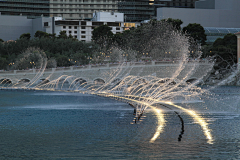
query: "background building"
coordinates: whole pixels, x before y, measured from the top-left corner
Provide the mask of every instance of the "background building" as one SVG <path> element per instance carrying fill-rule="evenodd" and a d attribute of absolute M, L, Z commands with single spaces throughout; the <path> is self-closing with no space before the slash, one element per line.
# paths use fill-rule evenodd
<path fill-rule="evenodd" d="M 118 11 L 125 14 L 125 21 L 132 22 L 140 22 L 144 20 L 155 19 L 156 19 L 157 13 L 156 15 L 157 9 L 158 8 L 166 7 L 179 8 L 195 8 L 195 2 L 199 0 L 120 0 L 118 3 Z"/>
<path fill-rule="evenodd" d="M 27 18 L 48 17 L 62 17 L 65 19 L 90 19 L 92 18 L 92 14 L 96 11 L 117 11 L 117 1 L 115 0 L 4 0 L 0 0 L 0 11 L 2 15 L 21 15 L 29 17 Z"/>
<path fill-rule="evenodd" d="M 137 27 L 141 23 L 128 23 L 123 21 L 124 14 L 122 13 L 104 12 L 96 13 L 94 14 L 98 15 L 94 21 L 80 20 L 65 20 L 61 17 L 43 17 L 32 19 L 28 19 L 24 16 L 8 16 L 0 15 L 0 21 L 5 23 L 0 23 L 0 38 L 6 41 L 11 40 L 15 40 L 19 38 L 21 34 L 26 33 L 30 33 L 32 38 L 33 38 L 36 31 L 42 31 L 51 34 L 55 33 L 57 37 L 60 31 L 65 31 L 68 36 L 71 34 L 73 37 L 81 41 L 90 42 L 92 39 L 92 32 L 94 28 L 105 24 L 112 28 L 112 32 L 115 34 L 120 33 L 132 27 Z"/>
<path fill-rule="evenodd" d="M 62 17 L 65 19 L 89 19 L 89 21 L 92 17 L 94 12 L 103 11 L 109 12 L 113 11 L 116 12 L 117 10 L 117 0 L 50 0 L 50 16 L 53 17 Z"/>
<path fill-rule="evenodd" d="M 29 18 L 34 18 L 43 16 L 45 17 L 49 17 L 50 15 L 50 1 L 48 0 L 1 0 L 0 3 L 0 9 L 1 15 L 10 15 L 19 16 L 21 15 L 26 16 Z"/>
<path fill-rule="evenodd" d="M 157 6 L 168 7 L 183 8 L 195 8 L 195 2 L 199 0 L 155 0 L 154 3 Z"/>
<path fill-rule="evenodd" d="M 239 28 L 240 26 L 239 15 L 240 17 L 240 1 L 238 0 L 206 0 L 202 1 L 198 1 L 195 3 L 195 7 L 194 9 L 184 8 L 158 8 L 157 11 L 157 19 L 159 20 L 169 18 L 177 19 L 181 19 L 183 22 L 182 26 L 186 26 L 190 23 L 198 23 L 205 27 L 229 28 Z"/>
<path fill-rule="evenodd" d="M 206 44 L 207 43 L 212 43 L 218 38 L 222 38 L 226 35 L 230 33 L 234 34 L 238 32 L 240 32 L 240 28 L 224 28 L 208 27 L 204 27 L 205 33 L 207 36 Z"/>
<path fill-rule="evenodd" d="M 123 0 L 119 2 L 118 3 L 118 11 L 122 13 L 124 13 L 125 17 L 124 17 L 126 22 L 140 22 L 144 20 L 148 20 L 155 16 L 155 11 L 153 3 L 155 1 L 145 0 L 137 0 L 139 1 L 131 0 Z"/>
<path fill-rule="evenodd" d="M 48 17 L 62 17 L 67 20 L 90 20 L 92 17 L 92 13 L 102 11 L 109 12 L 120 12 L 125 14 L 125 21 L 134 22 L 139 22 L 144 20 L 148 20 L 156 17 L 156 8 L 161 7 L 181 7 L 194 8 L 196 0 L 0 0 L 0 11 L 2 15 L 21 15 L 29 17 L 27 18 Z"/>

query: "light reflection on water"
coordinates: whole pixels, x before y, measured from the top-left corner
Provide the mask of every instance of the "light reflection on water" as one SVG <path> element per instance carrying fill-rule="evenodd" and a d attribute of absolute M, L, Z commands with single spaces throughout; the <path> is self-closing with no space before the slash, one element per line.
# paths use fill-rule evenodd
<path fill-rule="evenodd" d="M 157 116 L 154 111 L 150 109 L 146 110 L 144 114 L 145 118 L 136 124 L 131 124 L 134 118 L 133 109 L 125 103 L 115 101 L 107 98 L 89 95 L 79 96 L 79 94 L 72 94 L 40 92 L 36 92 L 30 91 L 26 92 L 20 91 L 0 91 L 1 100 L 0 115 L 0 159 L 6 158 L 11 159 L 15 158 L 30 159 L 36 158 L 43 159 L 49 158 L 52 159 L 62 158 L 67 159 L 93 159 L 97 158 L 102 159 L 189 159 L 197 158 L 201 159 L 239 159 L 240 151 L 239 125 L 240 119 L 238 113 L 225 111 L 207 112 L 208 111 L 199 112 L 201 117 L 208 123 L 208 127 L 212 130 L 212 135 L 214 139 L 214 144 L 208 144 L 202 129 L 194 120 L 191 116 L 184 112 L 179 112 L 184 121 L 184 133 L 180 142 L 178 140 L 179 133 L 181 132 L 181 123 L 178 117 L 173 111 L 165 110 L 161 112 L 163 115 L 166 123 L 162 129 L 161 134 L 153 143 L 149 143 L 155 132 L 158 125 Z M 193 102 L 189 107 L 195 107 Z M 203 104 L 207 106 L 208 101 Z M 213 110 L 216 107 L 212 106 Z"/>

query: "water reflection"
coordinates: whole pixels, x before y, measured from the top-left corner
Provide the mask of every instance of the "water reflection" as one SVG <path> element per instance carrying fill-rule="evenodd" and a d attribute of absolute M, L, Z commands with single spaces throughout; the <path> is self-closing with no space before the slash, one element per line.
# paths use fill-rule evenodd
<path fill-rule="evenodd" d="M 161 110 L 151 106 L 150 107 L 155 111 L 156 115 L 156 116 L 158 120 L 158 125 L 156 131 L 154 135 L 151 139 L 150 142 L 153 143 L 160 135 L 163 130 L 163 128 L 165 124 L 164 114 L 163 114 Z"/>
<path fill-rule="evenodd" d="M 171 102 L 165 102 L 165 103 L 180 109 L 186 112 L 194 118 L 195 121 L 196 119 L 197 124 L 198 122 L 201 127 L 202 127 L 204 134 L 208 140 L 209 145 L 210 144 L 213 144 L 213 139 L 211 134 L 211 130 L 208 127 L 208 125 L 206 121 L 195 112 L 191 110 L 186 109 L 178 105 L 174 104 Z"/>

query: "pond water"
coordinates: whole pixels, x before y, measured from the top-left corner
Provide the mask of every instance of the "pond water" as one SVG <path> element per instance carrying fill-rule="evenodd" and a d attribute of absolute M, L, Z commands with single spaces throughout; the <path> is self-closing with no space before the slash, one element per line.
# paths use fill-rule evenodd
<path fill-rule="evenodd" d="M 207 140 L 202 128 L 190 115 L 183 111 L 177 111 L 184 123 L 184 131 L 180 142 L 178 138 L 181 132 L 182 125 L 178 115 L 173 111 L 162 108 L 165 121 L 165 124 L 159 137 L 152 144 L 150 141 L 156 131 L 158 124 L 156 115 L 153 110 L 149 109 L 145 111 L 141 120 L 135 124 L 134 121 L 133 108 L 126 103 L 103 97 L 78 93 L 60 92 L 33 91 L 15 90 L 0 90 L 0 159 L 240 159 L 240 121 L 239 102 L 240 88 L 236 87 L 219 87 L 213 90 L 214 98 L 210 97 L 199 101 L 177 105 L 194 109 L 198 114 L 207 124 L 212 137 L 211 143 Z"/>

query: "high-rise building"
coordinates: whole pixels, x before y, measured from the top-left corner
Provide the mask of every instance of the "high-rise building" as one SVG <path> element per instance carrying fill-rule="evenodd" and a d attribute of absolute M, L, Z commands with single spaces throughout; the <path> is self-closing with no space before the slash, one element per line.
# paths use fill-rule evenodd
<path fill-rule="evenodd" d="M 103 11 L 112 12 L 110 11 L 116 12 L 117 10 L 117 0 L 50 0 L 50 16 L 58 17 L 60 16 L 64 18 L 65 19 L 90 19 L 94 16 L 93 15 L 94 12 Z"/>
<path fill-rule="evenodd" d="M 157 8 L 161 7 L 165 7 L 184 8 L 195 8 L 195 2 L 199 0 L 120 0 L 118 3 L 118 11 L 124 13 L 125 17 L 125 21 L 131 22 L 132 21 L 140 22 L 140 21 L 152 19 L 156 18 L 156 12 Z"/>
<path fill-rule="evenodd" d="M 0 11 L 1 15 L 21 15 L 28 16 L 28 18 L 34 18 L 43 16 L 45 17 L 49 17 L 50 13 L 50 5 L 49 7 L 50 1 L 48 0 L 0 0 Z"/>
<path fill-rule="evenodd" d="M 157 5 L 161 5 L 163 7 L 170 7 L 185 8 L 195 8 L 195 2 L 199 0 L 155 0 L 154 3 L 157 7 Z"/>
<path fill-rule="evenodd" d="M 124 13 L 125 17 L 125 21 L 132 22 L 139 22 L 144 20 L 148 20 L 156 17 L 156 8 L 163 7 L 191 8 L 195 8 L 195 1 L 199 0 L 0 0 L 0 11 L 2 15 L 19 15 L 28 16 L 28 18 L 47 17 L 61 17 L 67 20 L 88 20 L 93 17 L 93 13 L 101 11 L 112 12 L 119 12 Z"/>
<path fill-rule="evenodd" d="M 150 19 L 155 15 L 154 5 L 153 1 L 147 0 L 137 0 L 139 1 L 133 0 L 123 0 L 119 2 L 118 3 L 118 11 L 122 13 L 124 13 L 125 17 L 125 21 L 132 22 L 137 22 Z"/>
<path fill-rule="evenodd" d="M 117 1 L 115 0 L 4 0 L 0 0 L 0 11 L 2 15 L 21 15 L 28 16 L 28 18 L 45 17 L 58 17 L 60 16 L 65 19 L 88 19 L 92 18 L 94 12 L 101 11 L 108 11 L 108 12 L 112 11 L 116 12 L 117 10 Z"/>

